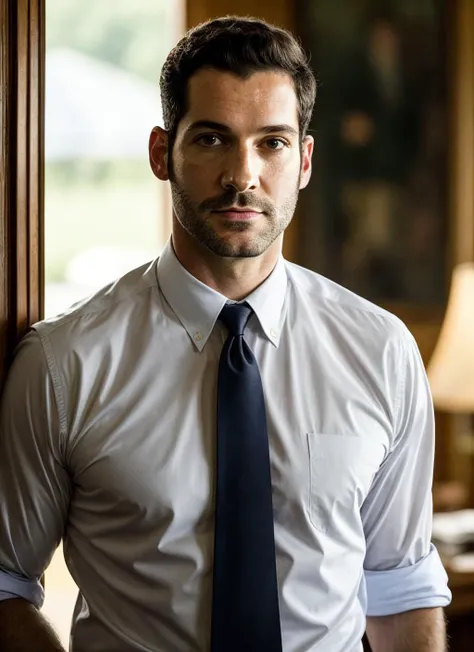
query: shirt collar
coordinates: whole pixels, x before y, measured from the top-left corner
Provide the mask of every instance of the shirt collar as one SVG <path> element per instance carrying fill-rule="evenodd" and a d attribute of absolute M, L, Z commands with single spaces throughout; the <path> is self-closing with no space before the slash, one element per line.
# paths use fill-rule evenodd
<path fill-rule="evenodd" d="M 202 351 L 212 331 L 222 309 L 228 300 L 225 296 L 209 287 L 190 274 L 177 259 L 170 239 L 166 245 L 158 261 L 157 270 L 158 283 L 163 294 L 198 350 Z M 281 255 L 275 267 L 265 282 L 244 299 L 253 309 L 267 338 L 277 347 L 279 343 L 284 316 L 283 311 L 287 285 L 287 276 L 283 257 Z"/>

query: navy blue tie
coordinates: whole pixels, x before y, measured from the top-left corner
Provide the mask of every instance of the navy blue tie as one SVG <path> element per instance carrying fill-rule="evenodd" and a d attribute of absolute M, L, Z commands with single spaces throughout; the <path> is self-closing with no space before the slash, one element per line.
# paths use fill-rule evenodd
<path fill-rule="evenodd" d="M 275 553 L 274 529 L 269 451 L 263 390 L 257 362 L 244 337 L 244 331 L 253 310 L 247 304 L 226 304 L 219 317 L 229 331 L 219 362 L 217 413 L 217 478 L 211 642 L 211 652 L 278 652 L 282 651 Z"/>

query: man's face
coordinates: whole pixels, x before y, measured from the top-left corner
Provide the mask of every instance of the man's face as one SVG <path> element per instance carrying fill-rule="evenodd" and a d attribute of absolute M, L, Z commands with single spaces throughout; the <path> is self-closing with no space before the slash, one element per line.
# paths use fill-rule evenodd
<path fill-rule="evenodd" d="M 293 83 L 288 75 L 271 71 L 257 72 L 245 79 L 214 69 L 201 69 L 188 82 L 188 111 L 179 124 L 171 155 L 172 161 L 171 188 L 175 215 L 180 227 L 214 254 L 226 257 L 252 257 L 261 255 L 282 233 L 292 219 L 300 189 L 306 186 L 310 178 L 313 138 L 307 137 L 301 148 L 299 132 L 297 99 Z M 155 139 L 151 138 L 151 161 L 154 172 L 161 179 L 168 179 L 166 144 L 160 148 L 166 133 L 154 129 Z"/>

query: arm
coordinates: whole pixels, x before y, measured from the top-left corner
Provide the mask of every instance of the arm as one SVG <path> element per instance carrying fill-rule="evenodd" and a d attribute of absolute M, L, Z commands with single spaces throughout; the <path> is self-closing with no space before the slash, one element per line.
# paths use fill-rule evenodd
<path fill-rule="evenodd" d="M 20 598 L 18 599 L 8 599 L 0 602 L 0 647 L 3 652 L 27 652 L 31 650 L 38 652 L 65 652 L 59 640 L 55 633 L 47 621 L 33 605 L 27 601 Z"/>
<path fill-rule="evenodd" d="M 447 576 L 435 548 L 431 543 L 432 507 L 431 493 L 434 455 L 434 419 L 430 391 L 423 365 L 416 345 L 409 332 L 401 333 L 390 367 L 384 370 L 387 378 L 396 379 L 393 389 L 392 411 L 393 437 L 389 452 L 377 473 L 361 512 L 366 540 L 366 556 L 364 564 L 368 623 L 367 632 L 375 652 L 388 651 L 444 652 L 445 640 L 442 613 L 439 608 L 449 604 L 451 597 L 447 584 Z M 426 635 L 438 643 L 437 647 L 424 642 Z M 400 641 L 407 642 L 411 647 L 403 647 Z M 421 631 L 415 634 L 413 630 L 419 626 Z"/>
<path fill-rule="evenodd" d="M 368 617 L 367 622 L 367 634 L 372 652 L 447 652 L 445 620 L 442 609 L 438 608 L 415 610 L 383 617 Z"/>
<path fill-rule="evenodd" d="M 42 606 L 44 594 L 40 579 L 48 565 L 64 531 L 69 503 L 70 479 L 64 463 L 61 438 L 64 434 L 64 420 L 60 419 L 54 385 L 47 366 L 42 346 L 36 333 L 32 332 L 20 344 L 6 381 L 0 404 L 0 648 L 1 652 L 57 652 L 61 648 L 51 628 L 37 610 Z"/>

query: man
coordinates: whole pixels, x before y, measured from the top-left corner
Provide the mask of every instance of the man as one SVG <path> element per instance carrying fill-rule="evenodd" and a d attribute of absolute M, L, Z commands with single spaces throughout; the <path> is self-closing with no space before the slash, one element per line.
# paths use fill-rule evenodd
<path fill-rule="evenodd" d="M 73 652 L 180 652 L 198 650 L 217 652 L 357 652 L 366 627 L 374 652 L 441 652 L 446 649 L 442 609 L 450 600 L 445 573 L 430 539 L 433 448 L 433 413 L 426 379 L 414 341 L 398 319 L 324 278 L 282 260 L 282 235 L 292 218 L 299 192 L 310 180 L 313 139 L 307 133 L 315 96 L 315 81 L 301 49 L 291 35 L 262 21 L 230 17 L 209 22 L 188 33 L 169 55 L 160 78 L 165 129 L 155 128 L 150 137 L 150 164 L 157 178 L 171 183 L 174 211 L 172 238 L 157 261 L 133 271 L 62 316 L 35 325 L 20 345 L 4 392 L 1 419 L 1 509 L 3 525 L 0 535 L 0 648 L 4 651 L 54 652 L 62 649 L 38 610 L 44 597 L 39 580 L 61 538 L 68 567 L 80 590 L 70 639 Z"/>

